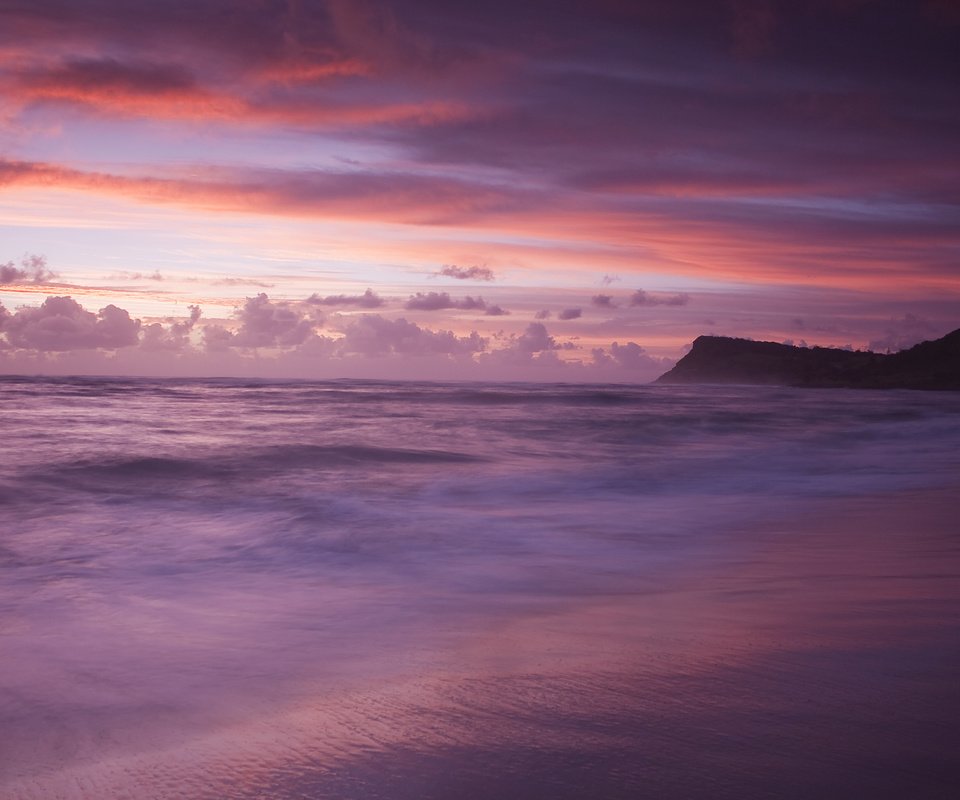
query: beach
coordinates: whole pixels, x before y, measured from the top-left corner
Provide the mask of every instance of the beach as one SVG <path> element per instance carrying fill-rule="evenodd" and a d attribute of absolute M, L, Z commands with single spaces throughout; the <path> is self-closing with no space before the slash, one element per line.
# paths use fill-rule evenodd
<path fill-rule="evenodd" d="M 3 572 L 0 680 L 0 793 L 11 798 L 483 798 L 950 797 L 960 778 L 956 667 L 960 660 L 960 459 L 957 455 L 959 405 L 950 394 L 645 387 L 567 387 L 127 381 L 6 380 L 4 401 L 26 442 L 0 474 Z"/>

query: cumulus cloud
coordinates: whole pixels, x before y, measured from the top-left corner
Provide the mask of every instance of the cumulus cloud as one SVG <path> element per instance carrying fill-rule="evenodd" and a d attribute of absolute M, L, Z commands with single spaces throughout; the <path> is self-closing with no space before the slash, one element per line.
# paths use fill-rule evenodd
<path fill-rule="evenodd" d="M 113 349 L 137 345 L 140 321 L 132 319 L 127 311 L 110 304 L 95 314 L 86 310 L 71 297 L 48 297 L 40 307 L 22 307 L 4 320 L 3 329 L 10 344 L 18 348 L 52 352 L 98 348 Z"/>
<path fill-rule="evenodd" d="M 385 301 L 368 287 L 362 295 L 330 295 L 322 297 L 315 293 L 308 298 L 305 302 L 312 305 L 331 306 L 355 306 L 363 308 L 375 308 L 383 306 Z"/>
<path fill-rule="evenodd" d="M 440 276 L 450 277 L 460 280 L 472 280 L 493 281 L 495 276 L 492 270 L 486 266 L 474 265 L 465 267 L 452 264 L 445 264 L 436 274 Z"/>
<path fill-rule="evenodd" d="M 190 334 L 201 317 L 201 308 L 196 305 L 189 306 L 190 315 L 185 319 L 173 320 L 166 326 L 158 322 L 142 326 L 140 345 L 146 351 L 157 351 L 181 352 L 190 346 Z"/>
<path fill-rule="evenodd" d="M 549 335 L 545 325 L 538 322 L 534 322 L 529 324 L 523 334 L 517 340 L 516 345 L 518 352 L 529 354 L 538 353 L 543 351 L 559 349 L 559 346 L 553 337 Z"/>
<path fill-rule="evenodd" d="M 621 345 L 617 342 L 612 343 L 610 349 L 610 353 L 612 357 L 620 366 L 628 368 L 640 368 L 649 366 L 653 360 L 645 353 L 645 349 L 634 342 L 631 341 Z"/>
<path fill-rule="evenodd" d="M 50 297 L 41 307 L 21 308 L 13 315 L 0 303 L 0 347 L 8 350 L 3 363 L 37 364 L 36 354 L 57 352 L 56 358 L 43 360 L 44 367 L 62 375 L 90 371 L 94 374 L 113 374 L 119 363 L 128 374 L 212 374 L 211 370 L 237 375 L 306 376 L 375 375 L 529 379 L 531 367 L 541 379 L 586 380 L 649 380 L 663 372 L 670 364 L 650 356 L 634 342 L 593 350 L 593 359 L 562 359 L 558 353 L 580 349 L 574 342 L 556 340 L 541 322 L 530 323 L 521 335 L 499 336 L 502 346 L 488 350 L 488 340 L 475 331 L 463 336 L 447 330 L 429 330 L 405 319 L 389 319 L 374 313 L 337 318 L 337 329 L 326 335 L 319 334 L 306 303 L 275 301 L 260 295 L 248 299 L 235 315 L 234 330 L 218 323 L 204 326 L 201 334 L 206 353 L 192 344 L 200 326 L 201 308 L 191 305 L 189 316 L 142 325 L 124 310 L 109 305 L 96 314 L 86 310 L 70 297 Z M 253 358 L 249 350 L 268 343 L 273 351 L 268 358 Z"/>
<path fill-rule="evenodd" d="M 601 294 L 592 296 L 591 301 L 592 305 L 602 308 L 615 308 L 616 306 L 611 295 Z"/>
<path fill-rule="evenodd" d="M 12 261 L 0 264 L 0 285 L 27 284 L 44 284 L 57 277 L 56 273 L 48 269 L 46 260 L 43 256 L 35 255 L 26 255 L 20 260 L 19 267 Z"/>
<path fill-rule="evenodd" d="M 230 348 L 233 343 L 234 335 L 222 325 L 213 324 L 204 326 L 202 333 L 203 346 L 208 352 L 217 353 L 224 352 Z"/>
<path fill-rule="evenodd" d="M 611 343 L 609 351 L 599 348 L 595 348 L 591 351 L 593 359 L 593 366 L 606 371 L 613 371 L 613 374 L 624 373 L 642 379 L 653 379 L 674 365 L 672 360 L 650 356 L 643 347 L 632 341 L 622 345 L 617 342 Z"/>
<path fill-rule="evenodd" d="M 365 314 L 350 322 L 343 330 L 343 336 L 337 343 L 337 352 L 342 355 L 352 354 L 375 357 L 397 354 L 401 355 L 424 356 L 429 355 L 466 356 L 486 350 L 487 341 L 474 332 L 464 337 L 458 337 L 449 331 L 430 331 L 404 319 L 390 320 L 376 314 Z"/>
<path fill-rule="evenodd" d="M 652 294 L 638 288 L 631 296 L 629 302 L 630 306 L 683 306 L 688 304 L 690 299 L 689 295 L 685 293 L 669 294 Z"/>
<path fill-rule="evenodd" d="M 271 301 L 265 293 L 260 293 L 256 297 L 248 298 L 237 314 L 241 326 L 233 338 L 233 345 L 241 347 L 268 347 L 297 345 L 305 341 L 319 321 L 288 303 Z"/>
<path fill-rule="evenodd" d="M 377 314 L 337 315 L 325 335 L 319 332 L 322 314 L 316 303 L 299 300 L 273 300 L 263 293 L 247 298 L 230 323 L 203 325 L 201 307 L 189 305 L 189 315 L 144 324 L 112 304 L 95 313 L 85 309 L 71 297 L 49 297 L 39 307 L 22 307 L 14 313 L 0 304 L 0 344 L 6 369 L 33 364 L 58 374 L 115 374 L 118 367 L 127 374 L 222 374 L 284 376 L 365 376 L 487 378 L 527 379 L 533 367 L 540 379 L 587 380 L 646 380 L 665 370 L 661 359 L 651 358 L 634 342 L 594 351 L 594 358 L 561 358 L 562 352 L 580 350 L 574 342 L 555 339 L 541 322 L 529 323 L 521 334 L 497 334 L 498 346 L 489 349 L 489 340 L 475 331 L 463 335 L 447 330 L 431 330 L 406 319 L 390 319 Z M 269 347 L 270 352 L 254 359 L 252 350 Z"/>
<path fill-rule="evenodd" d="M 500 370 L 519 379 L 529 378 L 525 373 L 516 371 L 533 367 L 537 369 L 540 376 L 551 375 L 558 377 L 564 376 L 568 379 L 585 376 L 577 371 L 585 366 L 578 361 L 564 361 L 558 355 L 558 351 L 578 350 L 578 346 L 572 342 L 558 342 L 541 322 L 533 322 L 528 324 L 523 333 L 518 336 L 512 335 L 506 338 L 505 345 L 480 356 L 477 360 L 482 369 L 493 369 L 495 374 Z"/>
<path fill-rule="evenodd" d="M 561 320 L 571 320 L 580 318 L 582 314 L 582 308 L 567 308 L 558 313 L 558 318 Z"/>
<path fill-rule="evenodd" d="M 404 307 L 409 310 L 434 311 L 448 309 L 471 310 L 484 310 L 488 307 L 482 298 L 467 296 L 461 300 L 455 300 L 446 292 L 431 292 L 424 293 L 418 292 L 406 302 Z"/>
<path fill-rule="evenodd" d="M 937 338 L 942 335 L 942 331 L 937 327 L 926 320 L 913 314 L 907 314 L 901 319 L 892 319 L 881 337 L 870 341 L 868 345 L 868 349 L 875 352 L 897 352 L 911 347 L 923 341 Z"/>
<path fill-rule="evenodd" d="M 548 319 L 552 316 L 550 310 L 546 309 L 542 309 L 537 311 L 535 315 L 535 319 L 540 320 Z"/>
<path fill-rule="evenodd" d="M 315 328 L 323 323 L 322 313 L 303 302 L 294 303 L 282 301 L 273 301 L 263 292 L 253 297 L 247 298 L 243 306 L 234 313 L 239 325 L 236 331 L 232 331 L 221 325 L 213 324 L 204 327 L 202 335 L 204 347 L 211 352 L 223 351 L 230 347 L 247 348 L 261 348 L 290 347 L 302 344 L 313 334 Z"/>

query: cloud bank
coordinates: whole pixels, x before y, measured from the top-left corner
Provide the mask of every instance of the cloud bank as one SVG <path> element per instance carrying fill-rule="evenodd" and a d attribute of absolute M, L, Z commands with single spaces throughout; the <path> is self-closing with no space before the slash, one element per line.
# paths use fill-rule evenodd
<path fill-rule="evenodd" d="M 578 351 L 576 344 L 553 337 L 542 322 L 530 322 L 521 334 L 499 339 L 496 344 L 475 330 L 464 334 L 424 327 L 403 317 L 391 318 L 375 313 L 324 318 L 311 297 L 301 301 L 274 300 L 264 293 L 246 299 L 228 323 L 203 320 L 201 307 L 191 305 L 189 316 L 145 323 L 113 304 L 92 312 L 70 297 L 49 297 L 38 307 L 21 307 L 12 313 L 0 303 L 0 370 L 10 373 L 25 367 L 42 372 L 69 372 L 82 365 L 86 371 L 108 373 L 121 366 L 131 374 L 183 374 L 324 377 L 383 374 L 395 377 L 428 377 L 454 379 L 540 379 L 647 381 L 657 376 L 672 364 L 670 360 L 626 357 L 640 346 L 613 344 L 610 356 L 598 348 L 588 358 L 560 359 L 557 353 Z"/>

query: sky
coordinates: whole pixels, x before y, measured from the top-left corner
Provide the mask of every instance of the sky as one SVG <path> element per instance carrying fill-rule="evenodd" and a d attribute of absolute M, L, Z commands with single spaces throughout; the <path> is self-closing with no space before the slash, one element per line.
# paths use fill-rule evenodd
<path fill-rule="evenodd" d="M 458 3 L 425 0 L 0 0 L 0 373 L 452 379 L 647 381 L 666 371 L 701 333 L 892 352 L 960 326 L 960 1 L 615 0 Z"/>

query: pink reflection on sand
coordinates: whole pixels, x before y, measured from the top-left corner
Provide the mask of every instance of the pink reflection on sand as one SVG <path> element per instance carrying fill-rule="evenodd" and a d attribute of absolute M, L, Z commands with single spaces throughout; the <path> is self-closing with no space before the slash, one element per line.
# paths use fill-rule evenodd
<path fill-rule="evenodd" d="M 730 738 L 753 741 L 754 715 L 776 720 L 773 730 L 793 736 L 794 719 L 812 703 L 824 705 L 832 714 L 869 721 L 885 711 L 865 701 L 897 689 L 901 717 L 936 714 L 936 702 L 950 702 L 947 661 L 911 682 L 912 647 L 940 641 L 945 621 L 955 617 L 957 594 L 953 492 L 926 492 L 823 502 L 787 520 L 768 520 L 728 535 L 723 562 L 666 579 L 649 577 L 604 596 L 555 597 L 475 619 L 469 629 L 440 629 L 413 651 L 373 641 L 353 674 L 301 676 L 293 699 L 273 700 L 268 681 L 235 698 L 233 707 L 191 730 L 161 709 L 144 709 L 143 726 L 121 741 L 85 741 L 66 767 L 53 739 L 24 750 L 18 776 L 3 782 L 4 795 L 12 798 L 175 797 L 251 797 L 272 787 L 321 786 L 341 770 L 359 769 L 374 788 L 391 779 L 362 764 L 399 749 L 413 760 L 452 750 L 473 753 L 534 746 L 541 753 L 578 751 L 586 760 L 621 750 L 652 758 L 672 748 L 707 748 Z M 760 738 L 740 756 L 755 760 L 751 770 L 789 769 L 778 746 L 803 747 Z M 817 732 L 834 749 L 826 770 L 842 768 L 852 746 L 839 726 Z M 868 671 L 850 674 L 850 664 L 874 650 L 891 652 Z M 243 614 L 243 596 L 227 597 L 222 613 Z M 147 630 L 168 646 L 176 644 L 176 633 Z M 878 716 L 877 747 L 891 746 Z M 941 745 L 932 739 L 923 744 L 935 754 Z"/>

